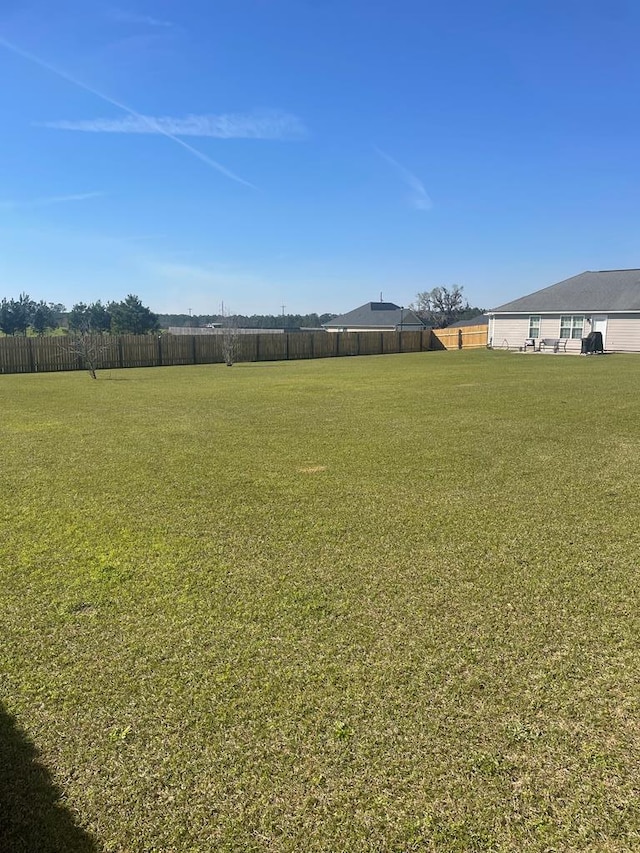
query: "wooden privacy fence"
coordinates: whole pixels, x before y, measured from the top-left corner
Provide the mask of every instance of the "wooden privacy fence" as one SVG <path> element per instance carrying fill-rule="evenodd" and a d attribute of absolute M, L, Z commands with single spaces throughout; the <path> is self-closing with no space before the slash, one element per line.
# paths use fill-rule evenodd
<path fill-rule="evenodd" d="M 487 326 L 455 329 L 392 332 L 303 332 L 271 334 L 241 334 L 235 338 L 235 361 L 250 362 L 416 352 L 438 349 L 454 349 L 487 346 L 487 330 Z M 93 350 L 96 369 L 224 363 L 223 351 L 224 339 L 221 334 L 199 335 L 91 336 L 85 346 Z M 0 337 L 0 374 L 78 370 L 86 367 L 71 337 Z"/>
<path fill-rule="evenodd" d="M 433 329 L 432 334 L 434 339 L 432 344 L 431 349 L 458 349 L 481 348 L 486 347 L 488 342 L 488 325 L 479 325 L 477 326 L 471 326 L 455 328 Z"/>

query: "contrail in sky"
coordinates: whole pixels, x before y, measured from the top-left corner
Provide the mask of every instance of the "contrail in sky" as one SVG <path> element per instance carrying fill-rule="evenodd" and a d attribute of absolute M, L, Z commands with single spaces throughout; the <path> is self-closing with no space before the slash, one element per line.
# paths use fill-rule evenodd
<path fill-rule="evenodd" d="M 412 206 L 420 210 L 432 210 L 433 203 L 420 179 L 392 157 L 377 147 L 373 147 L 376 153 L 389 163 L 398 173 L 405 184 L 411 189 L 413 194 L 411 200 Z"/>
<path fill-rule="evenodd" d="M 153 27 L 170 28 L 174 26 L 172 22 L 158 19 L 150 16 L 138 14 L 121 9 L 116 8 L 109 10 L 109 17 L 118 23 L 145 25 Z"/>
<path fill-rule="evenodd" d="M 86 84 L 54 66 L 17 46 L 0 36 L 0 46 L 48 71 L 64 80 L 125 112 L 150 126 L 154 133 L 158 133 L 171 140 L 208 165 L 232 180 L 256 190 L 256 186 L 245 180 L 162 127 L 155 124 L 146 117 L 125 104 L 116 100 Z"/>
<path fill-rule="evenodd" d="M 0 210 L 10 210 L 23 208 L 40 207 L 89 200 L 107 195 L 102 191 L 90 191 L 92 192 L 76 193 L 52 196 L 39 197 L 33 200 L 19 201 L 4 200 L 0 202 Z"/>

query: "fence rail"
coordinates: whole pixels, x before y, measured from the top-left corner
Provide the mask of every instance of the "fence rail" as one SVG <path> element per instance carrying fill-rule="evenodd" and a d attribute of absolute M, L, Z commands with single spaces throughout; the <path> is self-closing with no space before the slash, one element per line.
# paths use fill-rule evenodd
<path fill-rule="evenodd" d="M 462 349 L 487 346 L 487 326 L 440 330 L 330 333 L 326 332 L 267 333 L 239 335 L 236 340 L 236 362 L 252 362 L 415 352 L 441 349 Z M 219 335 L 106 336 L 92 336 L 87 343 L 95 353 L 96 369 L 223 363 L 223 337 Z M 79 370 L 86 366 L 71 337 L 2 337 L 0 341 L 0 374 Z"/>

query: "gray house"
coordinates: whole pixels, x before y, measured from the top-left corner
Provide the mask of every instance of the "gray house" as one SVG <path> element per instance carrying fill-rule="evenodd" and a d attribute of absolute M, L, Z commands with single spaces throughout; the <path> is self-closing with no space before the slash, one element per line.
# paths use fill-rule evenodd
<path fill-rule="evenodd" d="M 500 306 L 489 311 L 489 345 L 495 348 L 512 348 L 524 346 L 526 340 L 559 340 L 566 352 L 581 352 L 581 339 L 593 331 L 601 331 L 605 350 L 609 351 L 640 352 L 640 270 L 608 270 L 585 272 Z"/>
<path fill-rule="evenodd" d="M 369 302 L 343 315 L 337 317 L 323 325 L 326 330 L 332 332 L 341 332 L 422 330 L 426 326 L 415 313 L 408 308 L 404 308 L 393 303 L 382 302 Z"/>

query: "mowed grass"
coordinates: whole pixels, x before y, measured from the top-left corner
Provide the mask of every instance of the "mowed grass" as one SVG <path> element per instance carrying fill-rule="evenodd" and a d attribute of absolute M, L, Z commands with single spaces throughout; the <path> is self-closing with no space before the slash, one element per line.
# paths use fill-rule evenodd
<path fill-rule="evenodd" d="M 0 505 L 0 699 L 53 777 L 66 811 L 95 839 L 97 849 L 135 853 L 409 851 L 619 851 L 640 849 L 640 680 L 639 633 L 640 357 L 524 356 L 480 351 L 103 372 L 96 383 L 83 373 L 0 377 L 2 459 Z M 21 851 L 10 825 L 4 839 L 7 850 Z"/>

